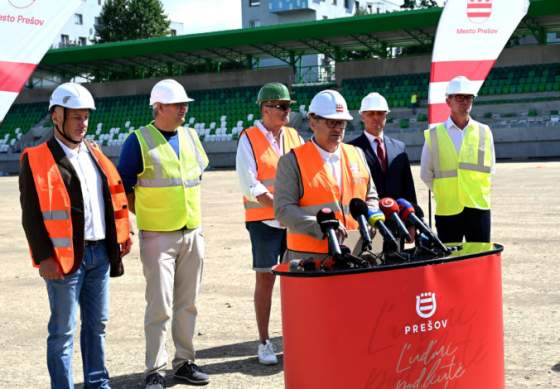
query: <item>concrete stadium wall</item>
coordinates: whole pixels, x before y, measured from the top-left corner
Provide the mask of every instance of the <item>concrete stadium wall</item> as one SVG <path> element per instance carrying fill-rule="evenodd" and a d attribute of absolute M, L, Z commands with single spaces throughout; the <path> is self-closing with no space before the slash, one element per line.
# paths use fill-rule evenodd
<path fill-rule="evenodd" d="M 339 85 L 345 79 L 362 78 L 378 76 L 398 75 L 403 74 L 428 73 L 431 67 L 431 55 L 419 55 L 417 56 L 410 56 L 391 59 L 379 59 L 363 61 L 339 62 L 336 65 L 336 80 Z M 536 64 L 541 64 L 556 63 L 560 62 L 560 45 L 533 45 L 529 46 L 522 46 L 503 50 L 495 65 L 497 67 L 518 66 Z"/>
<path fill-rule="evenodd" d="M 234 88 L 242 86 L 260 86 L 268 82 L 281 82 L 290 85 L 294 82 L 292 69 L 287 67 L 271 68 L 259 70 L 227 71 L 220 73 L 212 73 L 196 74 L 177 77 L 172 77 L 184 85 L 186 91 L 215 89 Z M 155 83 L 165 77 L 139 80 L 132 80 L 98 83 L 83 84 L 87 89 L 91 91 L 95 98 L 118 96 L 143 95 L 149 95 L 151 89 Z M 48 101 L 52 91 L 44 89 L 27 89 L 20 94 L 14 104 L 27 103 L 44 102 Z"/>
<path fill-rule="evenodd" d="M 495 141 L 496 156 L 498 160 L 524 160 L 548 158 L 553 159 L 560 159 L 560 127 L 532 127 L 530 128 L 497 128 L 492 130 Z M 210 142 L 203 144 L 210 158 L 210 167 L 214 169 L 229 169 L 234 168 L 237 142 L 231 141 L 229 142 Z M 422 129 L 415 131 L 405 131 L 393 130 L 385 132 L 390 136 L 405 142 L 410 159 L 414 162 L 419 162 L 424 139 Z M 0 175 L 11 175 L 18 174 L 19 168 L 19 153 L 0 154 Z M 105 152 L 115 163 L 118 159 L 120 151 L 119 146 L 103 147 Z M 355 131 L 347 134 L 344 140 L 348 141 L 358 136 L 360 132 Z"/>
<path fill-rule="evenodd" d="M 527 128 L 498 128 L 492 129 L 495 144 L 496 156 L 497 160 L 512 160 L 551 159 L 556 159 L 560 158 L 560 128 L 556 127 L 540 127 L 534 128 L 531 127 Z M 411 161 L 419 163 L 424 140 L 422 129 L 414 132 L 394 131 L 387 131 L 387 135 L 403 141 L 407 147 L 407 152 Z M 353 139 L 358 133 L 348 135 L 347 140 Z"/>

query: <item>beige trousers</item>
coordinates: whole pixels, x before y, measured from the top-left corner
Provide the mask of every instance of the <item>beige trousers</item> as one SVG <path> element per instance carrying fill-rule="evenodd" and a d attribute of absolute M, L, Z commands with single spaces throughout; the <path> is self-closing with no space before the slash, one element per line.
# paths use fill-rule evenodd
<path fill-rule="evenodd" d="M 140 253 L 146 284 L 145 298 L 147 303 L 144 323 L 146 343 L 146 375 L 166 368 L 168 357 L 165 347 L 168 321 L 172 319 L 172 336 L 175 347 L 175 356 L 172 362 L 173 369 L 177 369 L 187 360 L 194 361 L 195 357 L 193 342 L 197 310 L 195 305 L 201 282 L 204 252 L 204 242 L 201 229 L 166 232 L 140 231 Z"/>

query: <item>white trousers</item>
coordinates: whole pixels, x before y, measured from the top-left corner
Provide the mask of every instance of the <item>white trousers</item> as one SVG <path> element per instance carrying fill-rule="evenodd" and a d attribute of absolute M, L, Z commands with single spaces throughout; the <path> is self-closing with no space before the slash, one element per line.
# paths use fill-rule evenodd
<path fill-rule="evenodd" d="M 147 303 L 144 322 L 146 345 L 146 375 L 166 368 L 168 357 L 165 346 L 168 321 L 172 320 L 172 336 L 175 347 L 175 356 L 172 362 L 173 369 L 178 369 L 186 360 L 194 361 L 195 353 L 193 342 L 197 310 L 195 305 L 201 282 L 204 252 L 204 243 L 202 229 L 167 232 L 140 231 L 140 253 L 146 284 L 145 298 Z"/>

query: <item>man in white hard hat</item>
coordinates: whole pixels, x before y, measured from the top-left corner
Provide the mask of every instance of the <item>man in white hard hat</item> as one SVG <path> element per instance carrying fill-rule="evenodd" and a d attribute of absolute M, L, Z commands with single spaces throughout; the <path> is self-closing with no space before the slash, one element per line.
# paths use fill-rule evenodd
<path fill-rule="evenodd" d="M 54 126 L 54 137 L 38 146 L 27 148 L 22 152 L 19 181 L 22 220 L 34 266 L 39 268 L 39 273 L 46 283 L 51 314 L 48 326 L 47 361 L 52 388 L 74 388 L 72 364 L 74 335 L 78 305 L 82 322 L 80 336 L 85 387 L 109 388 L 109 375 L 105 365 L 105 328 L 108 318 L 108 279 L 123 275 L 122 257 L 130 251 L 131 243 L 127 201 L 119 174 L 114 166 L 98 147 L 85 139 L 90 111 L 96 109 L 93 98 L 87 89 L 76 83 L 65 83 L 55 89 L 50 99 L 49 109 Z"/>
<path fill-rule="evenodd" d="M 380 198 L 389 197 L 395 199 L 404 198 L 413 204 L 419 217 L 423 216 L 422 210 L 418 207 L 414 184 L 409 160 L 404 143 L 388 136 L 384 132 L 388 114 L 390 111 L 386 99 L 377 92 L 372 92 L 362 99 L 359 112 L 364 126 L 364 133 L 348 143 L 363 150 Z M 416 233 L 414 226 L 409 225 L 409 234 L 413 239 Z"/>
<path fill-rule="evenodd" d="M 265 85 L 258 91 L 257 100 L 261 114 L 261 119 L 241 133 L 236 156 L 236 170 L 242 191 L 245 211 L 245 225 L 249 233 L 252 248 L 253 268 L 256 274 L 254 296 L 254 303 L 259 339 L 257 354 L 259 364 L 272 365 L 279 363 L 273 345 L 269 339 L 269 324 L 272 294 L 276 276 L 271 271 L 272 267 L 280 262 L 286 249 L 286 230 L 274 217 L 273 200 L 275 189 L 274 180 L 279 157 L 287 153 L 293 148 L 303 144 L 303 140 L 294 128 L 288 127 L 289 115 L 293 101 L 286 86 L 276 81 Z"/>
<path fill-rule="evenodd" d="M 140 253 L 146 284 L 146 308 L 144 325 L 146 341 L 146 364 L 145 377 L 146 389 L 159 389 L 165 387 L 164 371 L 168 362 L 168 357 L 165 347 L 167 324 L 172 320 L 172 336 L 175 347 L 175 355 L 172 362 L 175 378 L 200 385 L 209 383 L 209 377 L 194 363 L 195 355 L 193 339 L 197 314 L 196 301 L 202 277 L 204 250 L 204 241 L 201 227 L 200 190 L 202 174 L 208 165 L 208 158 L 194 129 L 182 127 L 191 100 L 182 85 L 170 78 L 156 83 L 150 94 L 150 105 L 153 109 L 154 121 L 136 131 L 128 137 L 123 146 L 118 166 L 132 210 L 136 215 L 140 241 Z"/>
<path fill-rule="evenodd" d="M 446 90 L 446 102 L 451 112 L 449 118 L 444 122 L 424 132 L 425 140 L 421 160 L 421 178 L 433 192 L 436 204 L 435 219 L 438 235 L 443 242 L 460 242 L 464 240 L 472 242 L 490 242 L 491 223 L 490 206 L 491 179 L 495 166 L 495 154 L 492 133 L 489 127 L 472 119 L 470 114 L 477 89 L 473 82 L 463 76 L 457 76 L 448 83 Z"/>
<path fill-rule="evenodd" d="M 323 208 L 331 208 L 339 222 L 338 233 L 343 238 L 349 230 L 358 230 L 358 223 L 349 215 L 349 204 L 351 199 L 358 198 L 366 201 L 371 208 L 377 209 L 377 193 L 363 153 L 360 149 L 343 143 L 346 125 L 352 118 L 348 111 L 346 101 L 339 92 L 332 90 L 324 90 L 315 95 L 309 106 L 309 123 L 313 133 L 313 138 L 280 158 L 277 169 L 274 205 L 276 219 L 288 228 L 287 237 L 288 252 L 285 259 L 312 257 L 325 257 L 328 253 L 328 243 L 317 222 L 316 213 Z"/>

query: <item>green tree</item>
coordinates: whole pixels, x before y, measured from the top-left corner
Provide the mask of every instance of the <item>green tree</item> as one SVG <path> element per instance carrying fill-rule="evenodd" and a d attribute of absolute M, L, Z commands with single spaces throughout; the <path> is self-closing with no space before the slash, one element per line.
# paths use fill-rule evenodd
<path fill-rule="evenodd" d="M 435 7 L 439 7 L 436 0 L 403 0 L 403 4 L 399 8 L 408 9 L 429 8 Z"/>
<path fill-rule="evenodd" d="M 96 42 L 99 43 L 140 39 L 168 35 L 170 22 L 165 14 L 163 6 L 160 0 L 107 0 L 104 4 L 99 19 L 99 23 L 96 27 Z"/>
<path fill-rule="evenodd" d="M 365 7 L 361 7 L 357 6 L 356 9 L 354 16 L 370 15 L 369 14 L 368 9 Z"/>

